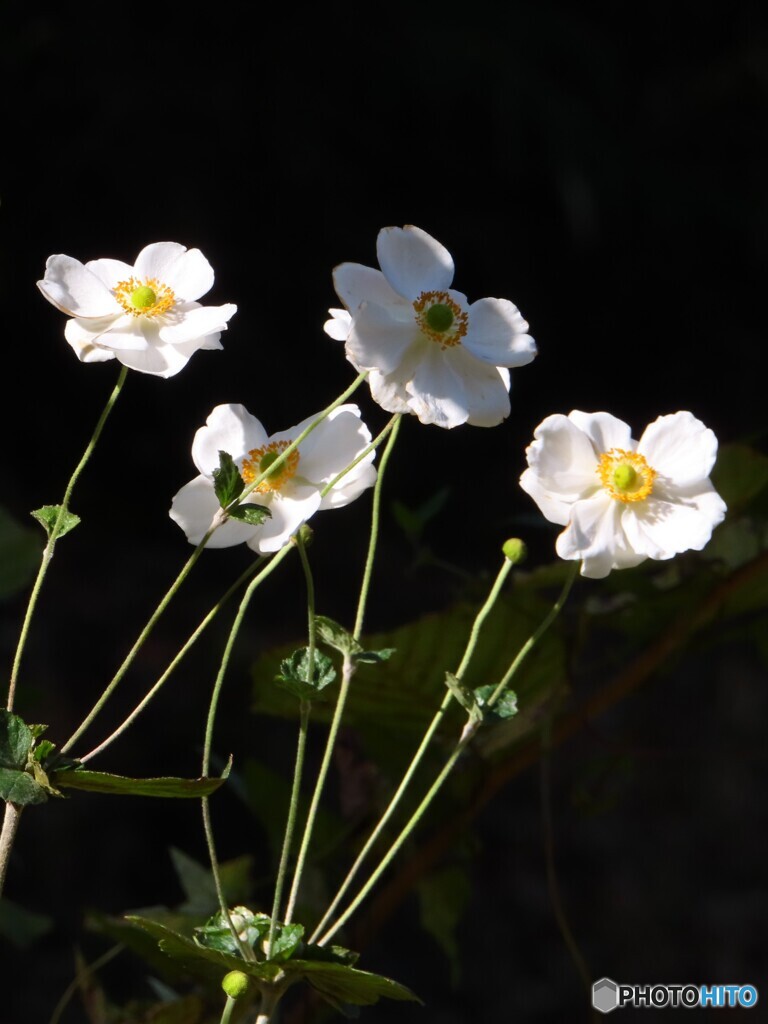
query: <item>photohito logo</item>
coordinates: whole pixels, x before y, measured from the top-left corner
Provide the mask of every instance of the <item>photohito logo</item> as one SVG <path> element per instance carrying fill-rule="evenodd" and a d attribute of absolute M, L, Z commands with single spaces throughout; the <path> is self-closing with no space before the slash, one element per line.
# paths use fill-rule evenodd
<path fill-rule="evenodd" d="M 653 1008 L 734 1007 L 751 1008 L 758 1003 L 758 991 L 753 985 L 736 985 L 648 984 L 622 984 L 605 977 L 594 983 L 592 989 L 592 1006 L 600 1012 L 606 1014 L 618 1008 L 629 1006 L 636 1008 Z"/>

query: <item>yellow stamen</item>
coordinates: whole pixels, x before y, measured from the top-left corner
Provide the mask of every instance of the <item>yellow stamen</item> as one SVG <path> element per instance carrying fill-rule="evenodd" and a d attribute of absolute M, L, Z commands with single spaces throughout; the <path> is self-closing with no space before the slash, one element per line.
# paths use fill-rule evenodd
<path fill-rule="evenodd" d="M 621 449 L 615 448 L 602 454 L 597 469 L 602 485 L 614 499 L 624 502 L 635 502 L 643 500 L 652 493 L 656 471 L 650 467 L 642 455 Z"/>
<path fill-rule="evenodd" d="M 284 484 L 295 475 L 300 459 L 298 450 L 292 451 L 287 458 L 277 470 L 270 471 L 270 467 L 291 442 L 285 440 L 270 443 L 259 448 L 251 450 L 243 460 L 241 472 L 243 479 L 247 485 L 253 482 L 262 472 L 269 471 L 267 477 L 254 490 L 261 493 L 279 491 Z"/>
<path fill-rule="evenodd" d="M 461 338 L 466 335 L 468 327 L 468 314 L 446 292 L 430 291 L 421 293 L 413 305 L 420 329 L 427 337 L 439 344 L 443 350 L 460 344 Z"/>
<path fill-rule="evenodd" d="M 125 311 L 134 316 L 146 316 L 155 317 L 168 311 L 177 302 L 173 291 L 166 285 L 154 278 L 140 279 L 132 277 L 127 280 L 119 282 L 114 289 L 115 297 Z"/>

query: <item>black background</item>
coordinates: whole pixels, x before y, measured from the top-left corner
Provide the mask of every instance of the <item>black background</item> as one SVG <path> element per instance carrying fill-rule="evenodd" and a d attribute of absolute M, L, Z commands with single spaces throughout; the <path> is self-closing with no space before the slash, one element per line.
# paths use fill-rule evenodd
<path fill-rule="evenodd" d="M 57 499 L 117 374 L 117 363 L 80 365 L 63 339 L 63 318 L 34 289 L 50 253 L 131 260 L 149 241 L 172 240 L 200 248 L 217 271 L 209 303 L 237 302 L 222 353 L 198 352 L 180 375 L 167 381 L 133 373 L 73 503 L 89 530 L 58 549 L 16 708 L 26 717 L 54 721 L 61 741 L 81 718 L 189 549 L 166 513 L 172 494 L 195 473 L 188 451 L 194 432 L 219 402 L 242 402 L 274 433 L 323 407 L 353 379 L 340 347 L 322 332 L 335 264 L 348 260 L 375 266 L 375 236 L 382 225 L 416 223 L 444 243 L 457 263 L 455 286 L 473 299 L 489 294 L 514 300 L 529 321 L 541 353 L 535 363 L 513 374 L 512 416 L 498 429 L 441 431 L 409 420 L 388 483 L 392 495 L 414 507 L 448 483 L 451 495 L 429 538 L 436 550 L 476 576 L 494 570 L 502 538 L 523 528 L 532 507 L 516 486 L 533 429 L 550 412 L 607 409 L 641 429 L 660 414 L 689 408 L 725 440 L 761 441 L 765 427 L 764 292 L 767 208 L 768 26 L 758 4 L 521 2 L 468 5 L 457 15 L 440 6 L 262 7 L 225 0 L 196 14 L 187 4 L 105 10 L 102 4 L 38 6 L 4 3 L 0 291 L 3 313 L 4 505 L 21 520 L 29 509 Z M 751 654 L 736 648 L 716 663 L 691 661 L 670 692 L 656 688 L 599 726 L 642 751 L 646 771 L 612 814 L 584 822 L 569 806 L 566 775 L 595 737 L 581 738 L 554 765 L 562 882 L 593 972 L 632 980 L 765 982 L 764 762 L 765 680 Z M 584 996 L 551 917 L 543 875 L 536 773 L 522 777 L 485 816 L 474 895 L 459 939 L 470 965 L 456 994 L 436 949 L 419 947 L 413 907 L 368 951 L 366 965 L 419 988 L 428 1010 L 397 1009 L 399 1020 L 585 1020 Z M 68 980 L 83 905 L 112 911 L 179 898 L 164 849 L 172 843 L 205 857 L 196 808 L 124 806 L 85 797 L 23 821 L 7 895 L 57 918 L 57 933 L 43 945 L 44 984 L 12 996 L 3 1024 L 43 1020 Z M 100 767 L 122 772 L 195 774 L 209 683 L 217 651 L 216 639 Z M 392 523 L 385 524 L 379 596 L 371 607 L 371 626 L 385 627 L 446 603 L 452 586 L 436 569 L 402 579 L 410 552 Z M 315 555 L 327 613 L 351 618 L 366 509 L 360 504 L 322 519 Z M 183 603 L 169 612 L 167 632 L 149 643 L 133 694 L 165 664 L 174 644 L 245 564 L 242 550 L 207 554 Z M 291 566 L 260 607 L 231 688 L 232 707 L 246 707 L 248 659 L 264 644 L 301 633 L 303 609 L 297 570 Z M 233 743 L 264 742 L 264 722 L 247 720 Z M 536 557 L 550 558 L 552 534 L 541 530 L 529 536 Z M 20 609 L 7 604 L 3 644 L 11 651 Z M 361 390 L 357 397 L 373 430 L 386 419 Z M 260 841 L 253 828 L 224 851 L 231 856 Z M 370 1021 L 393 1019 L 384 1006 L 368 1012 Z M 708 696 L 690 710 L 691 686 Z M 414 968 L 427 958 L 427 980 Z"/>

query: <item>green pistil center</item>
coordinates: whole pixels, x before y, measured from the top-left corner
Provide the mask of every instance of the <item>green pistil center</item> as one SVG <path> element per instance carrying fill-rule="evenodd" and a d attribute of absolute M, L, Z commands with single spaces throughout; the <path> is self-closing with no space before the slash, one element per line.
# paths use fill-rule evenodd
<path fill-rule="evenodd" d="M 152 288 L 146 285 L 142 285 L 132 291 L 130 298 L 131 305 L 138 309 L 145 309 L 154 305 L 157 300 L 156 293 Z"/>
<path fill-rule="evenodd" d="M 637 472 L 633 466 L 627 463 L 622 463 L 615 468 L 613 475 L 613 482 L 616 489 L 623 492 L 627 492 L 636 488 L 638 476 Z"/>
<path fill-rule="evenodd" d="M 440 303 L 435 303 L 427 309 L 425 316 L 426 321 L 429 327 L 434 331 L 438 333 L 443 333 L 451 328 L 455 319 L 453 310 L 447 305 Z"/>
<path fill-rule="evenodd" d="M 273 451 L 268 451 L 263 456 L 259 464 L 259 472 L 262 473 L 268 472 L 270 468 L 278 458 L 281 453 Z"/>

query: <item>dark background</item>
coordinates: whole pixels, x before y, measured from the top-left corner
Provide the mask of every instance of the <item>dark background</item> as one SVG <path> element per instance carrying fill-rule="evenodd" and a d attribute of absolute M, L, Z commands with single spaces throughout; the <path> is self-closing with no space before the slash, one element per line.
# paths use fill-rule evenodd
<path fill-rule="evenodd" d="M 16 707 L 25 718 L 55 721 L 59 742 L 77 725 L 189 550 L 166 512 L 172 494 L 195 473 L 188 451 L 194 432 L 218 402 L 242 402 L 274 433 L 324 406 L 353 379 L 339 346 L 322 333 L 334 264 L 348 260 L 373 265 L 379 228 L 414 222 L 444 243 L 457 262 L 455 285 L 472 299 L 490 295 L 514 300 L 529 321 L 541 353 L 535 363 L 513 374 L 512 415 L 496 430 L 433 428 L 409 420 L 387 485 L 392 496 L 414 507 L 448 484 L 451 496 L 429 534 L 433 549 L 475 577 L 494 570 L 503 537 L 527 529 L 535 557 L 550 558 L 553 533 L 529 525 L 531 506 L 516 486 L 532 430 L 550 412 L 606 409 L 633 424 L 635 436 L 659 414 L 690 408 L 724 440 L 762 441 L 765 427 L 764 288 L 768 209 L 768 25 L 759 4 L 521 2 L 467 5 L 457 17 L 443 7 L 255 7 L 225 0 L 196 14 L 185 4 L 105 12 L 102 4 L 38 5 L 4 2 L 0 294 L 4 316 L 3 406 L 6 412 L 2 504 L 17 517 L 58 497 L 115 379 L 118 363 L 80 365 L 63 339 L 64 319 L 34 289 L 50 253 L 131 260 L 149 241 L 172 240 L 200 248 L 217 271 L 210 303 L 237 302 L 222 353 L 200 352 L 170 381 L 133 374 L 72 504 L 88 528 L 58 549 Z M 561 882 L 592 972 L 631 981 L 763 982 L 765 992 L 764 760 L 765 680 L 757 659 L 737 646 L 715 660 L 692 657 L 670 691 L 654 688 L 600 723 L 600 741 L 633 744 L 645 768 L 609 814 L 584 820 L 569 802 L 568 776 L 595 738 L 584 736 L 557 755 L 553 768 Z M 545 886 L 536 772 L 522 776 L 483 817 L 473 898 L 459 937 L 469 965 L 456 992 L 438 951 L 417 937 L 415 910 L 408 907 L 367 952 L 366 965 L 419 988 L 428 1009 L 377 1007 L 364 1020 L 586 1020 L 583 993 L 553 921 Z M 205 858 L 196 807 L 124 805 L 85 796 L 23 821 L 7 895 L 56 919 L 57 932 L 43 942 L 35 976 L 28 989 L 0 1014 L 3 1024 L 43 1020 L 68 980 L 83 906 L 112 911 L 179 898 L 165 851 L 170 843 Z M 127 773 L 196 775 L 208 689 L 222 632 L 99 767 Z M 434 568 L 404 577 L 411 551 L 390 518 L 385 522 L 379 586 L 369 622 L 380 629 L 441 606 L 457 593 L 452 578 Z M 169 613 L 166 631 L 149 644 L 131 694 L 115 698 L 114 721 L 246 561 L 242 549 L 205 555 L 184 600 Z M 316 565 L 327 613 L 352 618 L 365 516 L 362 504 L 317 521 Z M 263 645 L 300 634 L 304 617 L 298 572 L 291 566 L 260 603 L 230 689 L 232 707 L 246 707 L 248 662 Z M 265 724 L 246 720 L 232 742 L 265 744 Z M 7 603 L 2 638 L 12 652 L 21 603 Z M 357 397 L 373 430 L 386 420 L 362 390 Z M 225 854 L 243 853 L 259 836 L 248 830 Z M 490 923 L 489 904 L 504 910 L 505 926 Z M 426 955 L 427 981 L 413 969 Z"/>

